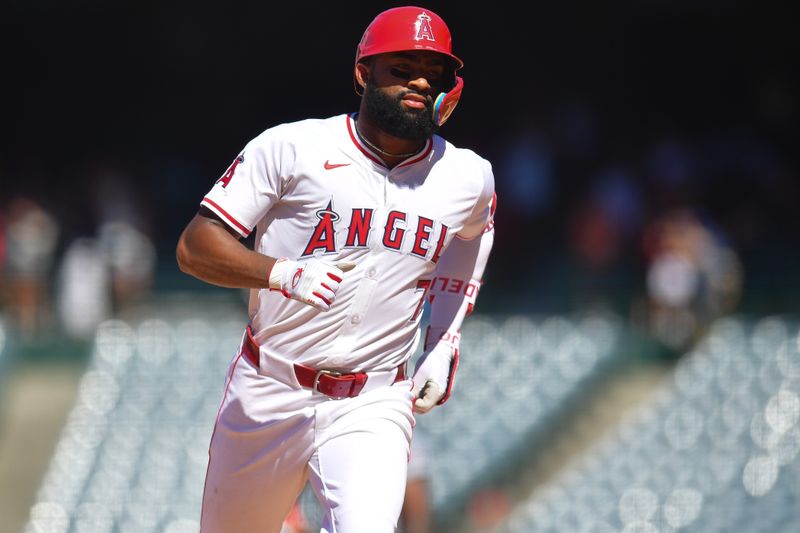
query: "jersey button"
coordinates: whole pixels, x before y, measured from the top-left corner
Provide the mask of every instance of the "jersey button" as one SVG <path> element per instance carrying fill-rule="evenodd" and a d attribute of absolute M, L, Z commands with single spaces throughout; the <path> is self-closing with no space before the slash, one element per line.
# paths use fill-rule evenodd
<path fill-rule="evenodd" d="M 360 315 L 353 315 L 350 320 L 352 324 L 356 324 L 360 323 L 361 319 Z"/>
<path fill-rule="evenodd" d="M 369 278 L 373 278 L 375 277 L 377 273 L 377 269 L 375 267 L 371 267 L 368 271 L 368 276 Z"/>

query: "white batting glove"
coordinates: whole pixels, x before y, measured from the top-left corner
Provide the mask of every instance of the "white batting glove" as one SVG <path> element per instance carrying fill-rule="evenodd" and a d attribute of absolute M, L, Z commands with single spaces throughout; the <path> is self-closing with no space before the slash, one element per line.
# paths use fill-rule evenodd
<path fill-rule="evenodd" d="M 286 297 L 303 302 L 321 311 L 328 311 L 333 303 L 336 293 L 343 278 L 344 273 L 355 267 L 355 263 L 342 262 L 334 265 L 315 259 L 302 260 L 296 261 L 281 257 L 273 266 L 269 276 L 269 287 L 276 290 L 280 290 Z"/>
<path fill-rule="evenodd" d="M 436 406 L 444 403 L 449 398 L 458 362 L 458 349 L 459 337 L 454 335 L 450 338 L 442 339 L 434 343 L 432 347 L 424 352 L 416 362 L 414 374 L 412 378 L 413 384 L 412 391 L 416 398 L 414 402 L 414 411 L 423 414 L 428 412 Z"/>

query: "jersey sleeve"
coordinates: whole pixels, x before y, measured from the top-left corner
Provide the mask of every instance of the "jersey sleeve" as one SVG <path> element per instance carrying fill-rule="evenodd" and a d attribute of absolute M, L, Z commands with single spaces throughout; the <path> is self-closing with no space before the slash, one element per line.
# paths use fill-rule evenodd
<path fill-rule="evenodd" d="M 471 240 L 492 229 L 494 224 L 494 213 L 496 205 L 496 198 L 494 186 L 494 178 L 491 166 L 488 161 L 481 159 L 481 169 L 483 181 L 481 190 L 478 198 L 470 216 L 462 229 L 456 236 L 462 239 Z"/>
<path fill-rule="evenodd" d="M 493 178 L 487 162 L 484 168 L 484 188 L 476 204 L 469 222 L 465 227 L 465 231 L 459 232 L 443 254 L 436 268 L 429 293 L 430 309 L 430 319 L 425 341 L 425 350 L 432 349 L 438 342 L 446 342 L 457 348 L 460 338 L 460 331 L 463 320 L 473 311 L 483 280 L 483 276 L 494 242 L 494 224 L 493 220 L 496 203 Z"/>
<path fill-rule="evenodd" d="M 248 237 L 257 224 L 280 198 L 294 167 L 295 155 L 293 146 L 289 142 L 281 141 L 273 131 L 268 131 L 249 142 L 201 201 L 201 205 L 211 210 L 243 237 Z"/>

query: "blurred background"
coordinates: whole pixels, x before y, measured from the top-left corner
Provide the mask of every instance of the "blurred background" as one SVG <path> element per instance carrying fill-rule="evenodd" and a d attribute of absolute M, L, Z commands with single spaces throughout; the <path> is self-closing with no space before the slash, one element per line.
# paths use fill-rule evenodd
<path fill-rule="evenodd" d="M 798 144 L 798 38 L 786 3 L 643 0 L 631 2 L 562 2 L 527 5 L 425 2 L 449 23 L 455 53 L 464 60 L 464 97 L 441 135 L 488 158 L 493 164 L 497 188 L 496 242 L 476 312 L 464 326 L 465 355 L 456 395 L 446 407 L 421 420 L 433 531 L 573 532 L 584 531 L 800 531 L 800 363 L 797 312 L 800 284 Z M 177 271 L 175 243 L 203 197 L 248 140 L 277 123 L 356 111 L 358 104 L 351 77 L 355 47 L 366 25 L 392 2 L 69 2 L 9 0 L 0 7 L 0 44 L 5 75 L 0 157 L 0 531 L 196 531 L 207 446 L 226 366 L 246 321 L 244 293 L 208 286 Z"/>

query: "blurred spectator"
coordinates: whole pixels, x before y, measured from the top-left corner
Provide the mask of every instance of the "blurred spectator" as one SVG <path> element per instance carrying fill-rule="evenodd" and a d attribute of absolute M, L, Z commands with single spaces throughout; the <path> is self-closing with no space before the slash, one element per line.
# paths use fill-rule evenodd
<path fill-rule="evenodd" d="M 582 308 L 614 308 L 618 305 L 615 300 L 623 297 L 623 291 L 630 278 L 628 250 L 635 237 L 640 234 L 643 214 L 642 198 L 633 178 L 633 174 L 622 165 L 607 168 L 595 176 L 588 197 L 582 200 L 576 200 L 568 222 L 568 231 L 573 270 L 570 274 L 573 280 L 578 306 Z"/>
<path fill-rule="evenodd" d="M 90 338 L 98 324 L 109 317 L 118 315 L 152 290 L 156 260 L 155 246 L 145 234 L 125 220 L 104 222 L 98 229 L 96 237 L 80 237 L 70 243 L 61 262 L 58 280 L 58 315 L 65 332 L 73 338 L 84 339 Z"/>
<path fill-rule="evenodd" d="M 32 198 L 19 196 L 11 200 L 8 207 L 5 228 L 5 259 L 2 271 L 4 280 L 3 284 L 8 311 L 9 326 L 18 332 L 24 341 L 29 342 L 50 330 L 51 320 L 50 306 L 49 281 L 60 231 L 57 221 L 41 204 Z"/>
<path fill-rule="evenodd" d="M 491 487 L 480 490 L 473 494 L 471 498 L 467 509 L 472 526 L 477 531 L 489 531 L 501 524 L 510 515 L 512 508 L 511 496 L 503 489 Z"/>
<path fill-rule="evenodd" d="M 96 239 L 85 237 L 73 240 L 69 245 L 61 262 L 58 277 L 57 305 L 58 315 L 65 333 L 74 339 L 83 340 L 91 338 L 97 325 L 111 316 L 112 311 L 109 270 L 105 256 Z"/>
<path fill-rule="evenodd" d="M 624 239 L 628 240 L 639 234 L 643 218 L 643 202 L 641 192 L 636 184 L 636 179 L 632 172 L 624 164 L 603 169 L 595 178 L 592 188 L 592 196 L 594 200 L 608 215 L 611 221 Z"/>
<path fill-rule="evenodd" d="M 141 297 L 149 293 L 153 285 L 156 262 L 156 253 L 154 244 L 147 235 L 128 222 L 120 220 L 103 223 L 98 231 L 98 244 L 108 264 L 110 279 L 110 288 L 113 307 L 115 313 L 119 313 L 128 307 Z"/>
<path fill-rule="evenodd" d="M 676 208 L 653 220 L 645 230 L 643 246 L 647 262 L 646 279 L 646 305 L 644 311 L 643 324 L 647 332 L 670 349 L 683 354 L 715 318 L 733 311 L 738 303 L 743 283 L 742 267 L 738 256 L 719 230 L 693 210 L 686 208 Z"/>
<path fill-rule="evenodd" d="M 574 261 L 572 265 L 575 271 L 571 273 L 576 286 L 577 296 L 582 306 L 601 304 L 607 297 L 607 288 L 601 284 L 608 279 L 619 257 L 622 244 L 619 229 L 613 222 L 609 212 L 595 201 L 590 200 L 576 206 L 569 221 L 569 243 Z"/>
<path fill-rule="evenodd" d="M 133 187 L 133 180 L 118 162 L 97 157 L 90 172 L 91 191 L 97 223 L 96 234 L 97 244 L 108 267 L 110 297 L 113 314 L 118 314 L 149 293 L 153 286 L 156 264 L 156 246 L 150 235 L 152 217 L 144 207 L 142 187 Z"/>

